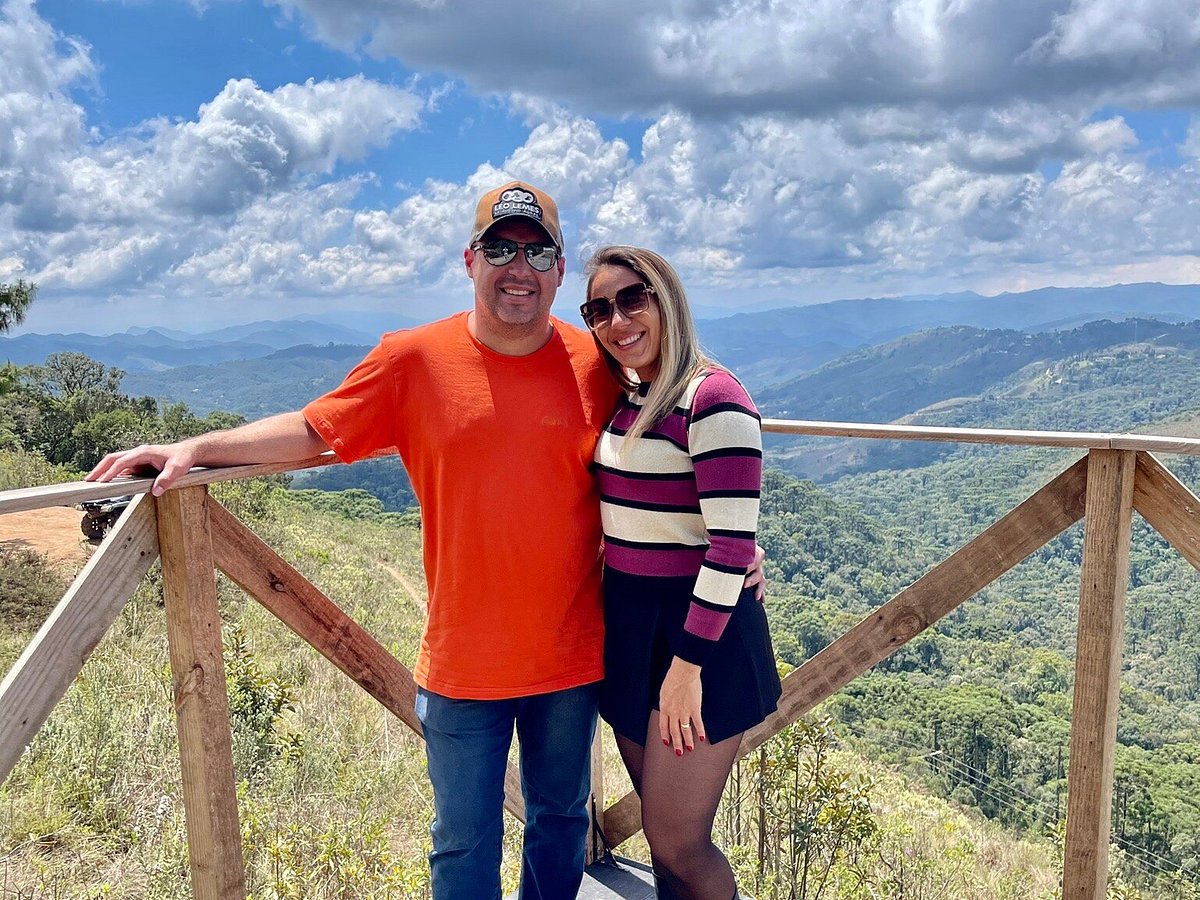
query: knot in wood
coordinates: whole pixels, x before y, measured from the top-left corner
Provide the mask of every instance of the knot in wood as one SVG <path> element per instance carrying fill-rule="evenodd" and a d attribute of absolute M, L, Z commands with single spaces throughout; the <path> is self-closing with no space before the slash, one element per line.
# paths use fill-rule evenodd
<path fill-rule="evenodd" d="M 902 645 L 910 640 L 926 628 L 928 623 L 924 619 L 915 609 L 899 609 L 891 624 L 891 643 L 896 646 Z"/>
<path fill-rule="evenodd" d="M 178 681 L 175 691 L 175 706 L 177 712 L 195 695 L 203 690 L 205 679 L 205 673 L 203 667 L 198 663 L 194 663 Z"/>
<path fill-rule="evenodd" d="M 286 593 L 287 588 L 284 582 L 278 577 L 272 573 L 268 573 L 269 585 L 272 590 L 277 593 Z"/>

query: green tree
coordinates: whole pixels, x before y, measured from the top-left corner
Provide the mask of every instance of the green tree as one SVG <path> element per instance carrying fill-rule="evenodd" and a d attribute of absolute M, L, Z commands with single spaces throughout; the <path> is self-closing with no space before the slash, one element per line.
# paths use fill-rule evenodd
<path fill-rule="evenodd" d="M 0 283 L 0 334 L 5 333 L 23 322 L 28 309 L 36 297 L 37 285 L 23 280 L 19 280 L 13 283 Z"/>

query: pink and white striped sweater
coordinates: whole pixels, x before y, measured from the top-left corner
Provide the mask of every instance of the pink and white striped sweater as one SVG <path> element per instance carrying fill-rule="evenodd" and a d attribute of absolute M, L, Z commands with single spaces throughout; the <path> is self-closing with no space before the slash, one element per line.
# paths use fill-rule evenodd
<path fill-rule="evenodd" d="M 762 473 L 761 429 L 759 413 L 742 385 L 730 373 L 715 368 L 691 380 L 676 409 L 640 438 L 627 443 L 624 436 L 637 416 L 647 386 L 623 399 L 596 446 L 595 465 L 600 490 L 606 565 L 629 574 L 652 577 L 695 577 L 693 597 L 682 634 L 673 637 L 673 651 L 682 658 L 701 665 L 720 637 L 737 602 L 748 566 L 753 563 Z"/>

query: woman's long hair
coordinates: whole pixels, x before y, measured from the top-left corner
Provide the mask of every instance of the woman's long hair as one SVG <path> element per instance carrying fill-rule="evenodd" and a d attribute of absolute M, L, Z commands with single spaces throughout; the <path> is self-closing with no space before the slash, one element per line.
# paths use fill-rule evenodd
<path fill-rule="evenodd" d="M 707 357 L 700 346 L 695 325 L 681 280 L 671 265 L 660 255 L 650 250 L 621 245 L 598 248 L 586 264 L 588 299 L 597 273 L 602 267 L 617 266 L 631 270 L 652 289 L 661 316 L 661 341 L 659 355 L 659 370 L 642 404 L 640 412 L 626 435 L 626 440 L 632 441 L 663 420 L 680 401 L 690 381 L 697 375 L 710 368 L 722 368 Z M 623 368 L 592 334 L 609 370 L 626 390 L 635 390 L 638 385 L 635 374 Z"/>

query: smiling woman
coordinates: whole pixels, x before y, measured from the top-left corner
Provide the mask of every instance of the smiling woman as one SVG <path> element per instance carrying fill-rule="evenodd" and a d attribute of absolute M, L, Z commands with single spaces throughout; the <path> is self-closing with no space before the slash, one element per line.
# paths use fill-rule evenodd
<path fill-rule="evenodd" d="M 741 383 L 701 353 L 683 287 L 673 268 L 658 253 L 631 247 L 605 247 L 590 259 L 587 299 L 581 310 L 610 368 L 629 390 L 596 446 L 595 460 L 605 541 L 605 674 L 599 710 L 613 728 L 623 760 L 642 802 L 643 823 L 661 896 L 684 896 L 716 900 L 737 898 L 731 866 L 711 838 L 716 809 L 744 732 L 773 712 L 781 690 L 763 608 L 743 582 L 754 555 L 762 472 L 760 418 Z"/>

